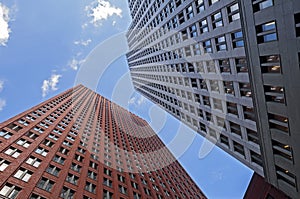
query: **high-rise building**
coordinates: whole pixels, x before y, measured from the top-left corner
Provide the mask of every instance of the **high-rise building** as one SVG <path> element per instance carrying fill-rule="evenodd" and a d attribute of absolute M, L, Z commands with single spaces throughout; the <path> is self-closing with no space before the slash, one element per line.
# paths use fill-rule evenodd
<path fill-rule="evenodd" d="M 293 198 L 300 198 L 299 186 L 300 172 L 299 124 L 300 118 L 299 90 L 300 30 L 300 0 L 173 0 L 129 1 L 129 6 L 133 20 L 127 34 L 129 50 L 127 57 L 133 83 L 136 90 L 202 135 L 212 140 L 219 147 L 252 169 L 261 176 L 265 176 L 265 180 L 288 195 Z"/>
<path fill-rule="evenodd" d="M 277 189 L 273 186 L 270 184 L 266 182 L 264 178 L 255 173 L 254 173 L 247 189 L 243 198 L 244 199 L 257 199 L 255 198 L 264 199 L 287 199 L 290 198 L 281 191 Z"/>
<path fill-rule="evenodd" d="M 300 185 L 299 181 L 300 177 L 300 136 L 299 132 L 300 128 L 300 102 L 299 104 L 300 93 L 300 0 L 270 0 L 248 1 L 241 0 L 245 38 L 247 56 L 251 74 L 251 81 L 254 95 L 254 99 L 256 106 L 257 124 L 260 140 L 262 154 L 265 170 L 265 179 L 274 186 L 282 190 L 291 197 L 296 198 L 300 198 Z"/>
<path fill-rule="evenodd" d="M 233 0 L 169 0 L 139 1 L 128 1 L 133 20 L 127 35 L 130 51 L 127 55 L 130 72 L 135 89 L 152 101 L 156 103 L 200 134 L 212 140 L 218 146 L 263 176 L 263 167 L 257 131 L 248 71 L 250 67 L 247 63 L 240 17 L 240 11 L 238 2 Z"/>
<path fill-rule="evenodd" d="M 140 118 L 88 89 L 80 85 L 46 101 L 0 124 L 0 198 L 29 198 L 34 199 L 57 198 L 76 198 L 80 199 L 101 198 L 105 199 L 118 198 L 206 198 L 205 196 L 168 150 L 148 124 Z"/>

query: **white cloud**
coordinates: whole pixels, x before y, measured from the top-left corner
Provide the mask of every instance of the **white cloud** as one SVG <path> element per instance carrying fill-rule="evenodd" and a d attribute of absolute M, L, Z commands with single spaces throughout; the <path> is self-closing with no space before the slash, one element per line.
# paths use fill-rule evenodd
<path fill-rule="evenodd" d="M 142 105 L 145 101 L 145 97 L 141 95 L 139 97 L 135 97 L 135 96 L 131 98 L 128 102 L 129 105 L 133 105 L 138 106 Z"/>
<path fill-rule="evenodd" d="M 89 6 L 86 7 L 86 11 L 90 12 L 89 13 L 88 16 L 91 17 L 92 17 L 92 19 L 91 23 L 95 25 L 96 26 L 101 25 L 101 21 L 102 22 L 110 17 L 115 16 L 122 17 L 122 10 L 112 5 L 111 5 L 109 1 L 101 0 L 97 0 Z"/>
<path fill-rule="evenodd" d="M 112 23 L 113 26 L 115 26 L 117 22 L 114 20 Z"/>
<path fill-rule="evenodd" d="M 4 110 L 3 109 L 6 105 L 6 100 L 0 98 L 0 111 Z"/>
<path fill-rule="evenodd" d="M 0 92 L 3 90 L 4 86 L 4 81 L 2 80 L 0 80 Z"/>
<path fill-rule="evenodd" d="M 9 12 L 10 12 L 9 8 L 4 5 L 0 2 L 0 46 L 6 46 L 7 43 L 10 35 L 9 35 L 11 31 L 8 24 L 10 20 L 9 16 Z"/>
<path fill-rule="evenodd" d="M 75 41 L 74 44 L 77 45 L 87 46 L 93 41 L 90 39 L 85 40 L 87 41 L 80 40 L 82 41 Z"/>
<path fill-rule="evenodd" d="M 84 59 L 82 60 L 76 60 L 74 57 L 68 64 L 69 68 L 70 67 L 74 70 L 78 70 L 78 69 L 81 65 L 82 64 L 86 61 Z"/>
<path fill-rule="evenodd" d="M 59 88 L 57 88 L 57 84 L 59 83 L 59 79 L 63 76 L 61 75 L 54 74 L 48 79 L 43 81 L 43 84 L 41 88 L 42 88 L 42 96 L 45 97 L 49 92 L 50 91 L 55 91 Z"/>

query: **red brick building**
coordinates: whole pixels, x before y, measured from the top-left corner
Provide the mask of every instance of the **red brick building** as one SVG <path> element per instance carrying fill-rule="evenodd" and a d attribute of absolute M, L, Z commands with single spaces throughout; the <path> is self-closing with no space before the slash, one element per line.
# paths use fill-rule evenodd
<path fill-rule="evenodd" d="M 29 198 L 34 199 L 55 198 L 76 198 L 81 199 L 98 198 L 113 199 L 126 198 L 206 198 L 189 176 L 167 149 L 160 139 L 145 121 L 83 86 L 77 86 L 30 109 L 0 124 L 0 198 Z"/>
<path fill-rule="evenodd" d="M 257 174 L 255 173 L 254 173 L 250 183 L 244 197 L 244 199 L 288 199 L 289 197 L 284 194 L 284 193 L 265 181 L 265 179 Z"/>

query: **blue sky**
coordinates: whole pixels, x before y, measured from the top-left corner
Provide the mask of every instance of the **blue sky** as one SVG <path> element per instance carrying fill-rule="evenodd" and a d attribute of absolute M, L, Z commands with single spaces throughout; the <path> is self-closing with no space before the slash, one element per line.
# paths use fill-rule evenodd
<path fill-rule="evenodd" d="M 0 122 L 5 120 L 79 83 L 84 83 L 102 95 L 114 101 L 138 115 L 147 120 L 163 140 L 171 149 L 201 189 L 209 198 L 226 199 L 242 198 L 253 172 L 225 153 L 215 147 L 208 155 L 201 159 L 198 154 L 204 139 L 197 135 L 187 127 L 135 92 L 130 81 L 127 63 L 123 53 L 126 49 L 126 43 L 122 42 L 123 33 L 127 30 L 131 20 L 127 6 L 127 1 L 113 0 L 109 1 L 101 0 L 68 0 L 60 1 L 46 0 L 42 1 L 32 0 L 0 0 Z M 184 141 L 177 143 L 179 138 Z M 179 137 L 186 134 L 184 138 Z"/>

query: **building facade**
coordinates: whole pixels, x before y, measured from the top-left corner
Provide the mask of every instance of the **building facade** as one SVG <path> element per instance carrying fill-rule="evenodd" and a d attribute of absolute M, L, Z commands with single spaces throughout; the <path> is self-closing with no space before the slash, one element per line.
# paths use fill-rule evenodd
<path fill-rule="evenodd" d="M 292 198 L 300 198 L 299 192 L 300 152 L 299 144 L 300 115 L 299 90 L 300 76 L 299 72 L 300 46 L 299 40 L 300 28 L 299 0 L 159 0 L 129 1 L 129 6 L 133 20 L 127 34 L 129 49 L 127 56 L 130 71 L 133 83 L 136 90 L 202 135 L 209 139 L 219 147 L 239 160 L 260 175 L 265 177 L 266 181 L 283 191 Z"/>
<path fill-rule="evenodd" d="M 260 132 L 260 138 L 262 155 L 265 168 L 265 177 L 268 182 L 274 186 L 282 190 L 292 198 L 300 198 L 300 186 L 299 182 L 300 176 L 300 136 L 299 132 L 300 128 L 300 105 L 299 101 L 300 95 L 300 21 L 300 0 L 273 0 L 245 1 L 241 0 L 242 16 L 247 49 L 246 47 L 248 61 L 251 73 L 251 80 L 256 108 L 258 132 Z"/>
<path fill-rule="evenodd" d="M 34 199 L 57 198 L 76 198 L 80 199 L 103 198 L 107 199 L 116 198 L 196 198 L 206 198 L 190 177 L 171 154 L 155 133 L 145 121 L 99 95 L 80 85 L 46 101 L 0 124 L 0 198 L 29 198 Z"/>
<path fill-rule="evenodd" d="M 243 198 L 244 199 L 257 199 L 255 198 L 264 199 L 288 199 L 289 197 L 279 190 L 270 184 L 266 182 L 264 178 L 255 173 L 254 173 L 251 180 L 249 185 Z"/>
<path fill-rule="evenodd" d="M 251 86 L 249 79 L 249 67 L 246 57 L 238 2 L 234 0 L 167 0 L 157 0 L 153 1 L 128 1 L 133 20 L 127 35 L 130 51 L 127 55 L 130 72 L 135 89 L 196 131 L 201 135 L 206 137 L 218 146 L 263 176 L 264 174 L 260 148 L 256 125 Z"/>

